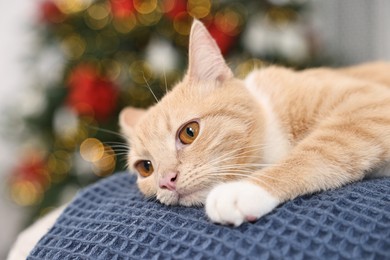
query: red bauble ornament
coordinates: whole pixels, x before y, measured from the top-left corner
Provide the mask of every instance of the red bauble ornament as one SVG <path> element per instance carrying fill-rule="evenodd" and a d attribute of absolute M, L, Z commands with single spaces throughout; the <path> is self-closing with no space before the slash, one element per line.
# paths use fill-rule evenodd
<path fill-rule="evenodd" d="M 126 18 L 130 16 L 134 13 L 135 8 L 134 7 L 133 0 L 110 0 L 110 4 L 112 13 L 114 18 L 119 18 L 117 19 Z"/>
<path fill-rule="evenodd" d="M 169 18 L 173 20 L 174 18 L 180 14 L 185 13 L 187 13 L 187 0 L 166 0 L 163 2 L 163 6 L 165 13 L 165 15 Z"/>
<path fill-rule="evenodd" d="M 49 0 L 45 1 L 40 4 L 40 17 L 41 21 L 48 23 L 59 23 L 65 20 L 65 14 L 61 12 L 61 11 L 58 7 L 53 1 Z"/>
<path fill-rule="evenodd" d="M 14 169 L 14 173 L 12 177 L 13 182 L 18 182 L 18 181 L 35 183 L 41 187 L 45 187 L 49 181 L 48 177 L 48 173 L 46 169 L 46 162 L 42 154 L 38 151 L 31 151 L 21 159 L 21 163 Z"/>
<path fill-rule="evenodd" d="M 226 33 L 221 30 L 213 23 L 211 23 L 207 28 L 209 32 L 215 40 L 220 49 L 222 53 L 223 54 L 227 54 L 233 45 L 235 41 L 236 37 L 230 35 Z"/>
<path fill-rule="evenodd" d="M 68 82 L 69 92 L 66 103 L 80 115 L 87 116 L 92 116 L 99 121 L 105 121 L 111 116 L 117 107 L 118 89 L 114 83 L 107 78 L 99 74 L 93 66 L 84 64 L 76 67 L 71 73 Z"/>

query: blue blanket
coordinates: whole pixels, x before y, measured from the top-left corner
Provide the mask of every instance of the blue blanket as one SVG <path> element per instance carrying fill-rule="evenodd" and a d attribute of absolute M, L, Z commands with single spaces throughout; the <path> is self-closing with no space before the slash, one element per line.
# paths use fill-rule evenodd
<path fill-rule="evenodd" d="M 171 207 L 165 206 L 153 200 L 145 200 L 138 190 L 135 181 L 135 177 L 125 173 L 116 174 L 82 190 L 59 218 L 54 226 L 39 242 L 30 254 L 29 259 L 208 259 L 345 259 L 390 259 L 390 178 L 367 180 L 349 185 L 339 189 L 303 197 L 287 202 L 255 223 L 247 223 L 237 228 L 210 223 L 202 208 Z"/>

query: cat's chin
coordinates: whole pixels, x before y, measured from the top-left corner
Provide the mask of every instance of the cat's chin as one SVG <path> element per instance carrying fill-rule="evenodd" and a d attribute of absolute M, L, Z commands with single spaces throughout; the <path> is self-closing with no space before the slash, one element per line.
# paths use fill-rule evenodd
<path fill-rule="evenodd" d="M 187 194 L 180 194 L 176 192 L 171 192 L 162 194 L 159 196 L 157 196 L 157 199 L 163 204 L 170 206 L 178 205 L 190 207 L 188 206 L 200 206 L 204 205 L 206 198 L 208 192 L 206 191 L 201 190 L 199 191 L 194 192 Z"/>

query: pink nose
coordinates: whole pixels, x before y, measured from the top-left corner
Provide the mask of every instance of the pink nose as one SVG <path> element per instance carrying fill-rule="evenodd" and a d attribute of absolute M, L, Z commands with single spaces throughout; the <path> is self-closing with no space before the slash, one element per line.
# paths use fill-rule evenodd
<path fill-rule="evenodd" d="M 169 172 L 159 180 L 159 187 L 163 189 L 167 189 L 171 191 L 174 191 L 176 188 L 176 182 L 178 173 L 173 171 L 171 172 Z"/>

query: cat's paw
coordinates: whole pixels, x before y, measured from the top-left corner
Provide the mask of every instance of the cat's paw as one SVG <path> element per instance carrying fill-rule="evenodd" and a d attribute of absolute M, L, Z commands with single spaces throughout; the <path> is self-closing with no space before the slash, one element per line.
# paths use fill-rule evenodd
<path fill-rule="evenodd" d="M 279 200 L 261 187 L 248 181 L 237 181 L 234 182 L 222 184 L 212 189 L 207 198 L 205 207 L 207 215 L 213 222 L 223 224 L 231 224 L 238 226 L 247 221 L 253 221 L 270 212 L 279 204 Z"/>

